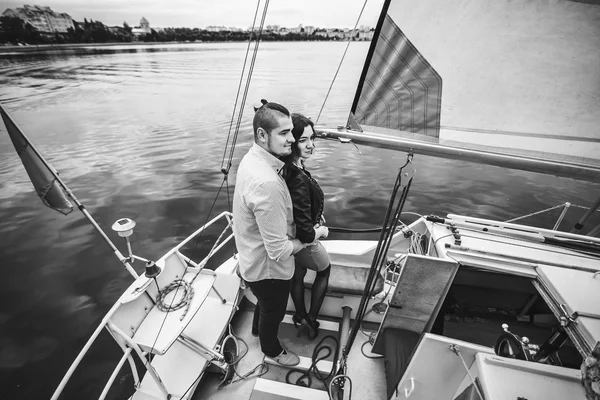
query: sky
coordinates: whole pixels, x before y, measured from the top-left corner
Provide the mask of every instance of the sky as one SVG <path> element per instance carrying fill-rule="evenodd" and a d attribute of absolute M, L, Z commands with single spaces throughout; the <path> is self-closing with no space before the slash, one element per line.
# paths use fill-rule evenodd
<path fill-rule="evenodd" d="M 21 7 L 25 4 L 48 6 L 54 11 L 68 14 L 77 21 L 83 21 L 83 18 L 98 20 L 109 26 L 120 25 L 125 21 L 132 26 L 138 25 L 142 16 L 148 20 L 151 27 L 177 27 L 204 28 L 211 25 L 244 28 L 249 28 L 252 24 L 258 0 L 31 0 L 27 2 L 11 0 L 0 0 L 0 13 L 7 8 Z M 265 24 L 292 27 L 299 25 L 332 28 L 353 28 L 364 4 L 364 0 L 270 0 Z M 368 0 L 359 25 L 375 26 L 384 0 Z M 261 0 L 261 12 L 262 7 L 266 0 Z"/>

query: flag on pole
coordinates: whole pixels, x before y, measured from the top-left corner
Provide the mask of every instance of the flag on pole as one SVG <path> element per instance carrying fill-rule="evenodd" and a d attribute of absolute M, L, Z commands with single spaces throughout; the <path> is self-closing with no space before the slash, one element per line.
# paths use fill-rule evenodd
<path fill-rule="evenodd" d="M 72 211 L 73 207 L 57 180 L 57 173 L 38 153 L 16 124 L 0 104 L 0 113 L 15 148 L 37 193 L 45 205 L 58 211 L 66 215 Z"/>

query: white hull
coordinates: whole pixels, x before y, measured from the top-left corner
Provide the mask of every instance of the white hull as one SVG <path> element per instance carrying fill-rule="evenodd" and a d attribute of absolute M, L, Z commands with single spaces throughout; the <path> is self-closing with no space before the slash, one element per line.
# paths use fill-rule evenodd
<path fill-rule="evenodd" d="M 188 311 L 182 319 L 183 310 L 164 312 L 157 310 L 150 299 L 156 297 L 156 284 L 142 275 L 130 286 L 105 318 L 103 324 L 127 353 L 155 354 L 131 399 L 164 399 L 166 390 L 172 398 L 191 399 L 329 398 L 323 386 L 316 388 L 301 388 L 264 377 L 254 377 L 217 389 L 222 374 L 206 374 L 211 361 L 224 366 L 213 358 L 221 352 L 222 339 L 231 333 L 228 326 L 233 322 L 234 333 L 248 344 L 248 353 L 235 368 L 242 374 L 264 361 L 257 339 L 250 335 L 252 310 L 237 311 L 243 295 L 252 303 L 256 300 L 237 275 L 237 262 L 234 255 L 214 271 L 202 270 L 193 284 L 195 292 Z M 553 312 L 560 313 L 560 308 L 553 307 L 552 296 L 561 294 L 569 309 L 590 313 L 592 317 L 581 317 L 567 328 L 573 345 L 584 355 L 600 336 L 600 321 L 592 315 L 600 313 L 600 276 L 594 272 L 600 270 L 598 259 L 573 250 L 553 247 L 529 239 L 545 232 L 531 228 L 515 231 L 512 226 L 478 220 L 452 216 L 459 229 L 461 244 L 457 247 L 447 225 L 431 223 L 422 218 L 394 235 L 387 257 L 404 265 L 414 261 L 460 262 L 461 266 L 453 284 L 487 287 L 491 290 L 507 290 L 501 279 L 521 279 L 547 289 L 542 295 Z M 397 387 L 395 398 L 428 399 L 435 398 L 455 398 L 469 387 L 471 376 L 479 375 L 486 398 L 500 398 L 494 376 L 526 370 L 531 382 L 537 379 L 549 389 L 583 396 L 583 387 L 573 384 L 580 376 L 579 370 L 497 357 L 491 347 L 476 343 L 483 337 L 501 333 L 500 322 L 492 325 L 491 333 L 484 334 L 489 324 L 475 323 L 466 328 L 450 319 L 445 323 L 444 336 L 425 333 Z M 360 334 L 348 358 L 348 370 L 354 398 L 387 398 L 384 360 L 366 358 L 359 347 L 370 338 Z M 324 241 L 332 260 L 333 268 L 369 268 L 377 243 L 373 241 Z M 342 307 L 350 307 L 353 320 L 361 299 L 360 295 L 343 293 L 339 282 L 331 282 L 338 289 L 327 296 L 321 311 L 321 330 L 335 336 L 342 323 Z M 163 270 L 156 281 L 162 288 L 182 274 L 195 275 L 201 262 L 191 269 L 177 246 L 156 262 Z M 368 311 L 377 303 L 394 304 L 407 265 L 400 270 L 388 271 L 382 291 L 369 300 Z M 371 329 L 381 328 L 379 333 L 370 337 L 379 342 L 384 326 L 407 326 L 397 308 L 388 307 L 386 312 L 368 312 L 365 318 Z M 310 367 L 310 357 L 314 344 L 295 338 L 290 315 L 282 323 L 280 334 L 286 346 L 302 353 L 304 368 Z M 403 233 L 410 231 L 428 238 L 427 254 L 413 255 L 415 241 Z M 461 271 L 465 267 L 486 278 L 469 284 Z M 326 372 L 332 368 L 331 361 L 322 361 L 319 368 Z M 450 345 L 459 346 L 461 356 L 450 350 Z M 521 289 L 515 286 L 510 289 L 519 298 Z M 565 278 L 576 272 L 577 278 L 569 282 Z M 469 329 L 475 342 L 460 339 L 469 336 Z M 294 311 L 291 299 L 288 303 L 289 314 Z M 559 239 L 561 233 L 550 231 Z M 556 377 L 550 384 L 547 376 Z"/>

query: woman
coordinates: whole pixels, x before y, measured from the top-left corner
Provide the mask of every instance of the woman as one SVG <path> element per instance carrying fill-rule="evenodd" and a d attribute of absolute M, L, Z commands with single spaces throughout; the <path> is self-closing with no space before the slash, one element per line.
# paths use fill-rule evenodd
<path fill-rule="evenodd" d="M 298 337 L 305 331 L 311 341 L 318 335 L 318 325 L 317 318 L 327 290 L 330 272 L 330 260 L 327 251 L 317 239 L 327 237 L 329 228 L 322 226 L 323 221 L 324 194 L 317 182 L 304 167 L 304 161 L 312 156 L 314 148 L 314 141 L 315 135 L 313 121 L 300 114 L 292 114 L 293 127 L 292 131 L 295 141 L 292 145 L 292 153 L 283 160 L 287 166 L 285 178 L 293 203 L 293 214 L 296 227 L 296 236 L 302 243 L 312 243 L 295 255 L 295 271 L 292 281 L 291 294 L 296 310 L 293 320 L 295 326 L 300 325 Z M 303 281 L 308 268 L 317 272 L 311 291 L 311 302 L 309 312 L 306 312 L 304 297 L 305 289 Z"/>

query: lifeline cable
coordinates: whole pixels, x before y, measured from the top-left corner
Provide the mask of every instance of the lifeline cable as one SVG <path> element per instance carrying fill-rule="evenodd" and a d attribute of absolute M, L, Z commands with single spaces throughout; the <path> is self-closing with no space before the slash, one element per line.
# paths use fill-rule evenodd
<path fill-rule="evenodd" d="M 352 228 L 336 227 L 328 226 L 329 232 L 346 233 L 376 233 L 380 232 L 385 228 L 380 227 L 368 228 Z M 424 217 L 422 215 L 414 212 L 401 212 L 401 214 L 409 214 L 417 216 L 420 218 Z"/>

